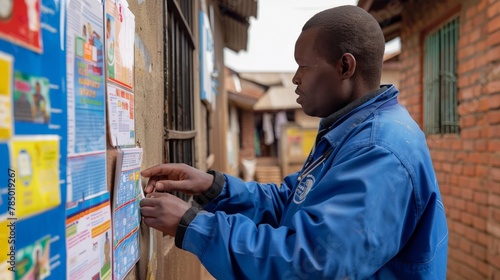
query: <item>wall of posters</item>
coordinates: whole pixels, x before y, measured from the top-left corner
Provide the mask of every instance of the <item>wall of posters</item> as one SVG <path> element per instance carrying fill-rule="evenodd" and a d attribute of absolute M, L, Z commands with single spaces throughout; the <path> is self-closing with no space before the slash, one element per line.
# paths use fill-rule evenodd
<path fill-rule="evenodd" d="M 133 148 L 123 159 L 123 176 L 128 178 L 128 184 L 117 186 L 121 191 L 120 197 L 127 201 L 111 202 L 107 184 L 106 163 L 106 113 L 110 116 L 111 133 L 117 147 L 135 145 L 133 75 L 134 59 L 135 18 L 128 8 L 127 0 L 0 0 L 0 241 L 0 279 L 123 279 L 139 259 L 139 199 L 136 192 L 140 190 L 139 173 L 141 162 Z M 112 214 L 121 221 L 133 221 L 123 226 L 112 222 Z M 114 260 L 113 253 L 121 258 Z M 114 235 L 113 226 L 119 235 Z"/>
<path fill-rule="evenodd" d="M 64 1 L 54 0 L 0 1 L 0 154 L 2 170 L 0 188 L 0 279 L 64 279 L 66 274 L 65 216 L 66 172 L 60 166 L 66 166 L 66 113 L 65 84 L 62 78 L 66 73 L 64 40 L 65 8 Z M 51 221 L 51 227 L 46 226 L 47 221 Z"/>

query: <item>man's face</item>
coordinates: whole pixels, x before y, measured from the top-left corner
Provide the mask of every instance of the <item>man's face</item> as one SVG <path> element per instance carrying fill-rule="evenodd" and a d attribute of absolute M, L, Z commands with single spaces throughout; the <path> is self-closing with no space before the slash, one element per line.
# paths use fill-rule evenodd
<path fill-rule="evenodd" d="M 307 115 L 319 117 L 324 117 L 328 116 L 342 108 L 348 104 L 348 98 L 342 89 L 342 76 L 341 78 L 342 67 L 339 63 L 331 64 L 322 56 L 314 46 L 318 32 L 317 28 L 302 31 L 295 45 L 295 59 L 298 65 L 298 68 L 292 80 L 297 86 L 296 92 L 298 95 L 297 101 L 302 107 L 304 111 Z"/>

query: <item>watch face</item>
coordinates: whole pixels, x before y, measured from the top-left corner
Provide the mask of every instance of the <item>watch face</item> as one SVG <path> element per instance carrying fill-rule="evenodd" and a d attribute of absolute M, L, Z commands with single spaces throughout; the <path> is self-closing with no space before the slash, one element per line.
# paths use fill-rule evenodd
<path fill-rule="evenodd" d="M 6 20 L 10 18 L 12 14 L 13 8 L 13 1 L 15 0 L 0 0 L 0 20 Z"/>

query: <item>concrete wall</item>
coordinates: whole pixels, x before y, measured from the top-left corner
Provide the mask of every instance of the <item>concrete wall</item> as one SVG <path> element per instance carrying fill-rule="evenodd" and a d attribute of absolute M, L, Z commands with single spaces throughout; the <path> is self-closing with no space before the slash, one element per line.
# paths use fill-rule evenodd
<path fill-rule="evenodd" d="M 422 32 L 428 28 L 430 24 L 446 19 L 446 15 L 457 8 L 459 20 L 458 71 L 458 92 L 460 128 L 460 135 L 428 136 L 428 141 L 441 190 L 448 219 L 449 231 L 448 279 L 500 279 L 500 73 L 500 1 L 494 0 L 441 0 L 439 1 L 411 1 L 404 8 L 403 19 L 401 64 L 401 102 L 406 105 L 415 120 L 421 125 L 423 121 L 422 40 Z"/>

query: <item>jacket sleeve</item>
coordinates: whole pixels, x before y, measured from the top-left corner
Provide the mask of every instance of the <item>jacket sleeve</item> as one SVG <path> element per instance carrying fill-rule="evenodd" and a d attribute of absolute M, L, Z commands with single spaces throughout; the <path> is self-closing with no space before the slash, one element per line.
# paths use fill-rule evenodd
<path fill-rule="evenodd" d="M 407 171 L 398 158 L 385 148 L 376 146 L 369 147 L 357 147 L 348 152 L 348 156 L 337 155 L 334 165 L 331 159 L 326 163 L 330 168 L 315 184 L 300 207 L 293 215 L 288 225 L 277 227 L 266 224 L 257 224 L 251 219 L 243 215 L 220 212 L 209 213 L 202 211 L 192 221 L 187 228 L 182 243 L 182 248 L 195 254 L 212 275 L 218 279 L 314 279 L 362 279 L 372 275 L 398 252 L 408 238 L 403 228 L 414 228 L 417 217 L 412 193 L 413 187 Z M 269 199 L 255 184 L 239 184 L 237 188 L 226 188 L 234 193 L 224 195 L 224 199 L 240 202 L 251 200 L 255 207 L 261 207 L 258 203 L 262 201 L 266 204 Z M 248 199 L 255 194 L 255 199 Z M 233 180 L 229 179 L 230 186 Z"/>
<path fill-rule="evenodd" d="M 225 174 L 219 173 L 215 175 L 215 181 L 217 181 L 217 176 L 223 176 L 223 183 L 220 193 L 208 203 L 202 205 L 205 211 L 214 213 L 221 210 L 227 214 L 239 214 L 248 217 L 255 223 L 268 223 L 276 226 L 279 222 L 284 205 L 290 194 L 290 188 L 289 179 L 286 178 L 284 182 L 279 186 L 275 184 L 265 184 L 254 182 L 245 182 L 238 178 Z"/>

